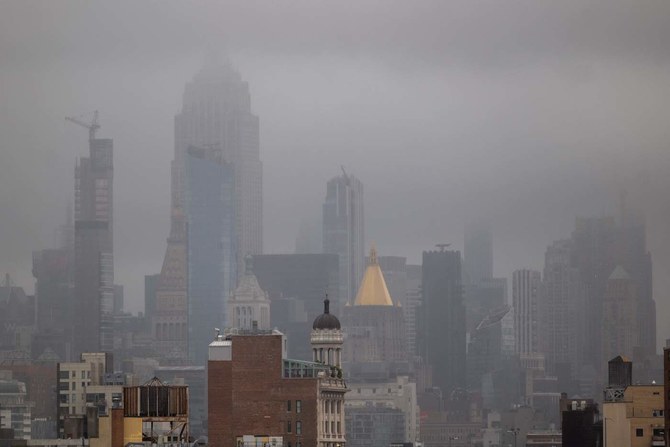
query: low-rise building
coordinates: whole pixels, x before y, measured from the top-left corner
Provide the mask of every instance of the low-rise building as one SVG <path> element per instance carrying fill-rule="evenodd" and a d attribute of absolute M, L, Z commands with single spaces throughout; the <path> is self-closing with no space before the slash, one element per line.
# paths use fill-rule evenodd
<path fill-rule="evenodd" d="M 603 403 L 603 427 L 606 447 L 634 447 L 665 446 L 664 391 L 663 385 L 632 385 L 625 388 L 623 395 Z"/>
<path fill-rule="evenodd" d="M 292 360 L 287 358 L 287 344 L 284 334 L 275 330 L 238 330 L 218 337 L 209 345 L 208 380 L 208 444 L 225 447 L 235 447 L 240 439 L 246 442 L 245 436 L 261 435 L 281 440 L 282 447 L 333 447 L 345 445 L 344 394 L 349 390 L 342 376 L 340 351 L 342 343 L 342 335 L 339 320 L 329 312 L 329 302 L 326 298 L 324 313 L 314 320 L 312 334 L 313 361 Z"/>

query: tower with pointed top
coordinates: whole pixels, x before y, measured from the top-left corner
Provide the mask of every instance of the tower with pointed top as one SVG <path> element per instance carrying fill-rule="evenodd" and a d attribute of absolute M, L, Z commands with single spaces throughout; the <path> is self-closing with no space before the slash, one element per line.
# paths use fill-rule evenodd
<path fill-rule="evenodd" d="M 249 255 L 245 261 L 245 270 L 244 275 L 240 278 L 238 286 L 231 294 L 228 301 L 228 323 L 229 327 L 247 330 L 270 330 L 270 301 L 267 292 L 263 291 L 259 284 L 257 279 L 253 272 L 252 259 Z"/>
<path fill-rule="evenodd" d="M 407 364 L 407 349 L 402 309 L 399 305 L 395 305 L 390 295 L 382 272 L 378 263 L 376 250 L 373 245 L 370 252 L 369 262 L 366 269 L 353 305 L 347 304 L 343 312 L 344 325 L 347 336 L 347 344 L 357 349 L 346 349 L 344 358 L 347 363 L 347 368 L 356 371 L 365 364 L 377 363 L 379 371 L 388 374 L 392 373 L 398 366 Z"/>

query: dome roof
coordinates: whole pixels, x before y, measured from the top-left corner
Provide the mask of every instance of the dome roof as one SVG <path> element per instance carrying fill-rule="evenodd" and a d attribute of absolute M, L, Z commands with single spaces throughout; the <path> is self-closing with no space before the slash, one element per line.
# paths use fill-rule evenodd
<path fill-rule="evenodd" d="M 341 329 L 341 325 L 339 320 L 335 315 L 330 314 L 329 309 L 329 300 L 327 297 L 324 301 L 324 313 L 320 315 L 314 320 L 313 325 L 313 330 L 326 330 Z"/>

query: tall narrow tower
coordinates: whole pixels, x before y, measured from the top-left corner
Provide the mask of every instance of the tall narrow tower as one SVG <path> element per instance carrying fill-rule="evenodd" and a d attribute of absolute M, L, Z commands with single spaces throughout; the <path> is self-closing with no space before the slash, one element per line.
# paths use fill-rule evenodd
<path fill-rule="evenodd" d="M 113 247 L 113 140 L 95 138 L 95 133 L 98 128 L 97 111 L 91 124 L 86 124 L 74 118 L 67 119 L 89 129 L 89 157 L 80 157 L 75 168 L 75 230 L 74 305 L 78 316 L 74 324 L 74 354 L 85 352 L 113 351 L 113 330 L 114 270 Z"/>
<path fill-rule="evenodd" d="M 538 312 L 539 304 L 539 294 L 541 282 L 541 272 L 525 269 L 513 271 L 513 300 L 515 327 L 516 345 L 516 352 L 523 355 L 537 353 L 540 351 L 538 334 L 539 326 L 539 316 Z"/>
<path fill-rule="evenodd" d="M 364 228 L 363 185 L 361 181 L 343 171 L 342 175 L 331 179 L 327 184 L 326 197 L 323 206 L 323 253 L 335 254 L 339 255 L 340 288 L 339 293 L 340 305 L 354 300 L 362 277 L 364 266 Z"/>

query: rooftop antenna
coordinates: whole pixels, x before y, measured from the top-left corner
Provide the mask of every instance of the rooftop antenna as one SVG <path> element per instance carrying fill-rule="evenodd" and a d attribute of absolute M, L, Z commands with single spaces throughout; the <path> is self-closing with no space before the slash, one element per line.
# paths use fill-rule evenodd
<path fill-rule="evenodd" d="M 439 252 L 444 252 L 446 248 L 447 248 L 452 244 L 448 243 L 441 243 L 434 245 L 441 251 Z"/>

